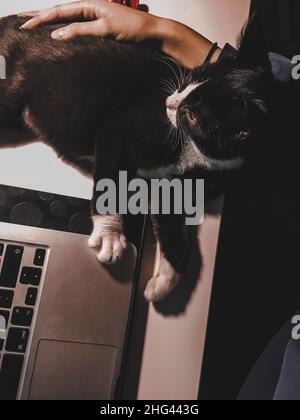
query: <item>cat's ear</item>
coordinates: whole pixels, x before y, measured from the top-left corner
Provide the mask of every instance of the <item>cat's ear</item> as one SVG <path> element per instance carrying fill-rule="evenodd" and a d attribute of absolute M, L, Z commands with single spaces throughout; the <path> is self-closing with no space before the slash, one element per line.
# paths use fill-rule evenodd
<path fill-rule="evenodd" d="M 270 66 L 265 38 L 261 22 L 258 13 L 254 13 L 250 18 L 244 28 L 240 37 L 238 51 L 237 59 L 246 63 L 252 66 Z"/>

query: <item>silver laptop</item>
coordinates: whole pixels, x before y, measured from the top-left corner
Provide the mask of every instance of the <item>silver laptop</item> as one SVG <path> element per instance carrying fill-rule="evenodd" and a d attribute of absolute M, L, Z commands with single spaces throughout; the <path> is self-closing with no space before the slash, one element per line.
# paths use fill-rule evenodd
<path fill-rule="evenodd" d="M 87 245 L 89 228 L 86 217 L 89 205 L 88 201 L 4 186 L 0 186 L 0 400 L 107 400 L 115 398 L 118 381 L 121 376 L 133 289 L 134 279 L 137 275 L 137 248 L 132 245 L 123 261 L 109 271 L 100 265 Z M 137 245 L 142 243 L 142 224 L 134 222 L 136 229 L 133 241 Z"/>

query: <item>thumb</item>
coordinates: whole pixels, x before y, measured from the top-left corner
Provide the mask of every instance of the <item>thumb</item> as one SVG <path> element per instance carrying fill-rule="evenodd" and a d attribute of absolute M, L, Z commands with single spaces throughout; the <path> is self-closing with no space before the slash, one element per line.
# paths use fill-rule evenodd
<path fill-rule="evenodd" d="M 73 23 L 65 27 L 59 29 L 51 33 L 52 38 L 58 40 L 66 40 L 81 36 L 94 35 L 101 35 L 101 25 L 99 21 L 95 21 L 91 22 L 83 22 Z"/>

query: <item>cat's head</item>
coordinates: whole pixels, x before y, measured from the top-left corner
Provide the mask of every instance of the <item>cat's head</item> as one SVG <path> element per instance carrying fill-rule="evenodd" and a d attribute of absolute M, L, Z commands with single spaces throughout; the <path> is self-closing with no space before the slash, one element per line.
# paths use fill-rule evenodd
<path fill-rule="evenodd" d="M 173 126 L 179 130 L 183 128 L 187 135 L 187 139 L 191 143 L 203 162 L 221 169 L 234 169 L 242 165 L 246 155 L 247 147 L 253 136 L 259 132 L 268 112 L 268 86 L 272 78 L 271 67 L 261 31 L 258 17 L 254 14 L 243 33 L 236 56 L 220 60 L 216 63 L 202 66 L 192 71 L 186 78 L 178 90 L 167 99 L 167 115 Z"/>

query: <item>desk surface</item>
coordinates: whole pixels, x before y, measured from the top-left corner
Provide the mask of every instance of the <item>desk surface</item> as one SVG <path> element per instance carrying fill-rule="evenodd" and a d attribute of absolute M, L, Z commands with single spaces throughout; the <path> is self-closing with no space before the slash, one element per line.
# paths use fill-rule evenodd
<path fill-rule="evenodd" d="M 145 311 L 147 304 L 143 297 L 143 292 L 147 282 L 152 275 L 154 260 L 155 244 L 148 241 L 148 249 L 145 250 L 144 265 L 150 265 L 146 274 L 142 275 L 138 299 L 139 303 L 133 322 L 139 324 L 137 328 L 141 334 L 135 333 L 133 339 L 142 350 L 142 365 L 136 367 L 140 372 L 140 383 L 138 389 L 139 399 L 193 399 L 197 397 L 201 366 L 201 359 L 204 347 L 205 334 L 218 238 L 221 216 L 207 217 L 201 232 L 201 246 L 204 262 L 204 268 L 199 279 L 196 283 L 194 292 L 184 312 L 176 316 L 165 316 L 151 305 L 147 319 L 142 319 L 140 311 Z M 2 184 L 12 185 L 89 199 L 91 195 L 92 181 L 57 159 L 55 153 L 49 148 L 42 144 L 32 144 L 20 148 L 0 150 L 0 178 Z M 217 209 L 221 215 L 222 202 L 216 202 Z M 198 264 L 195 257 L 191 262 L 191 266 Z M 188 283 L 189 278 L 182 280 Z M 146 327 L 146 337 L 143 336 Z M 145 338 L 144 345 L 140 344 Z M 128 372 L 128 378 L 132 373 Z"/>
<path fill-rule="evenodd" d="M 145 338 L 143 330 L 137 340 L 144 340 L 142 363 L 139 379 L 138 393 L 139 399 L 193 399 L 197 398 L 202 356 L 210 297 L 221 216 L 207 218 L 201 233 L 201 242 L 204 261 L 204 269 L 186 311 L 178 317 L 164 316 L 151 305 L 147 321 Z M 36 144 L 13 150 L 0 150 L 0 179 L 1 183 L 48 191 L 90 199 L 92 182 L 55 158 L 55 154 L 44 145 Z M 248 14 L 250 0 L 226 0 L 226 8 L 223 0 L 163 0 L 147 0 L 146 2 L 153 13 L 180 20 L 197 29 L 206 36 L 222 45 L 226 42 L 233 43 Z M 31 10 L 57 4 L 57 0 L 23 0 L 21 6 L 19 0 L 13 0 L 0 3 L 0 15 L 26 10 Z M 153 264 L 141 284 L 141 292 L 153 269 Z M 147 305 L 140 292 L 139 299 L 140 308 Z M 150 244 L 144 255 L 150 255 L 154 246 Z M 139 311 L 134 322 L 139 323 Z M 217 204 L 221 213 L 222 203 Z M 138 354 L 133 354 L 133 358 L 139 358 Z"/>

